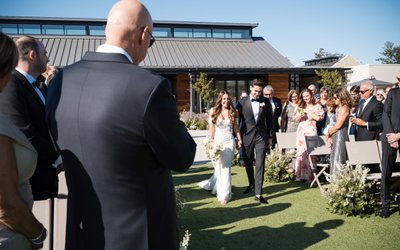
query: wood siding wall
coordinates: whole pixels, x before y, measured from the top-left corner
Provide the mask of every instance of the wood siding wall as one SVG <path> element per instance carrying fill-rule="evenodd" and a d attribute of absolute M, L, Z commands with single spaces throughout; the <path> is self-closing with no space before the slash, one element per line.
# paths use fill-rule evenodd
<path fill-rule="evenodd" d="M 182 110 L 189 111 L 190 109 L 190 85 L 189 80 L 190 82 L 189 76 L 186 74 L 181 74 L 176 76 L 175 91 L 176 89 L 176 98 L 179 112 L 184 111 Z"/>
<path fill-rule="evenodd" d="M 282 103 L 283 104 L 287 99 L 287 95 L 289 91 L 289 75 L 287 74 L 269 74 L 268 77 L 268 82 L 274 89 L 274 96 L 281 99 Z"/>

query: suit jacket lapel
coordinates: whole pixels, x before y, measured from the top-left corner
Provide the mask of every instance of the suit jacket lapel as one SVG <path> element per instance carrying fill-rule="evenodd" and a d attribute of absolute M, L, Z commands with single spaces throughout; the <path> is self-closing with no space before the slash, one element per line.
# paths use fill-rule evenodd
<path fill-rule="evenodd" d="M 367 111 L 365 110 L 369 110 L 372 106 L 375 100 L 375 96 L 374 95 L 371 99 L 361 111 L 359 115 L 360 117 Z M 359 107 L 362 108 L 362 107 L 363 106 Z"/>
<path fill-rule="evenodd" d="M 21 84 L 27 89 L 29 93 L 33 95 L 33 97 L 39 104 L 44 110 L 45 106 L 41 99 L 36 92 L 34 88 L 24 76 L 17 71 L 14 72 L 17 74 L 15 74 L 17 78 L 21 81 Z"/>
<path fill-rule="evenodd" d="M 252 108 L 251 99 L 249 95 L 247 98 L 247 100 L 246 98 L 244 105 L 245 103 L 245 108 L 250 111 L 249 114 L 250 118 L 254 123 L 255 125 L 256 123 L 254 116 L 254 113 Z"/>

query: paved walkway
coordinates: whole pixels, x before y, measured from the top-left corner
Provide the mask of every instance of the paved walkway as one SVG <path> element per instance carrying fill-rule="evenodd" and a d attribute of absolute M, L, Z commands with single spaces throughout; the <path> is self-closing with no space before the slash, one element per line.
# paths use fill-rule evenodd
<path fill-rule="evenodd" d="M 206 156 L 204 149 L 203 142 L 205 138 L 208 134 L 208 130 L 189 130 L 189 132 L 195 141 L 197 145 L 196 153 L 194 161 L 194 164 L 202 164 L 206 163 L 210 161 Z"/>

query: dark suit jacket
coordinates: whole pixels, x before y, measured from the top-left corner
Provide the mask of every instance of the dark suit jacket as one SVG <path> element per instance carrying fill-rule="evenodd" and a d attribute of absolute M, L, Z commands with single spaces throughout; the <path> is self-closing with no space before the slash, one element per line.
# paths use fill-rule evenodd
<path fill-rule="evenodd" d="M 364 121 L 368 122 L 368 129 L 365 127 L 357 126 L 357 131 L 356 129 L 355 137 L 357 141 L 374 140 L 379 139 L 379 134 L 382 130 L 382 120 L 383 104 L 377 100 L 375 96 L 373 96 L 364 109 L 363 109 L 360 114 L 359 110 L 362 109 L 363 105 L 359 105 L 356 112 L 356 116 Z"/>
<path fill-rule="evenodd" d="M 278 120 L 281 115 L 282 111 L 282 103 L 280 99 L 275 97 L 273 97 L 273 102 L 275 106 L 275 109 L 273 113 L 273 125 L 272 130 L 271 132 L 273 137 L 275 136 L 275 132 L 277 132 L 280 128 Z"/>
<path fill-rule="evenodd" d="M 45 199 L 57 195 L 57 179 L 56 170 L 52 165 L 59 155 L 57 148 L 53 143 L 45 121 L 45 107 L 42 101 L 26 78 L 17 71 L 13 71 L 11 80 L 0 94 L 0 112 L 9 118 L 27 137 L 38 153 L 38 160 L 35 172 L 30 181 L 35 199 Z"/>
<path fill-rule="evenodd" d="M 386 134 L 391 133 L 399 133 L 400 131 L 400 88 L 395 88 L 390 90 L 385 101 L 384 105 L 384 109 L 382 115 L 383 132 L 382 133 L 381 140 L 387 142 Z"/>
<path fill-rule="evenodd" d="M 87 53 L 82 60 L 66 68 L 54 77 L 48 91 L 47 118 L 53 133 L 58 133 L 58 144 L 62 150 L 69 193 L 68 197 L 66 249 L 178 249 L 179 242 L 176 221 L 174 187 L 170 170 L 185 172 L 191 165 L 195 156 L 196 144 L 179 118 L 176 102 L 172 94 L 170 82 L 164 78 L 130 63 L 124 55 L 111 53 Z"/>
<path fill-rule="evenodd" d="M 240 131 L 242 135 L 245 148 L 248 147 L 251 143 L 255 136 L 257 131 L 263 139 L 267 142 L 267 138 L 271 138 L 271 133 L 273 124 L 272 117 L 272 108 L 269 100 L 262 96 L 260 96 L 259 100 L 260 106 L 263 102 L 265 106 L 262 108 L 260 107 L 260 112 L 257 121 L 255 120 L 251 104 L 250 96 L 249 96 L 240 100 L 237 106 L 239 112 L 240 120 Z"/>

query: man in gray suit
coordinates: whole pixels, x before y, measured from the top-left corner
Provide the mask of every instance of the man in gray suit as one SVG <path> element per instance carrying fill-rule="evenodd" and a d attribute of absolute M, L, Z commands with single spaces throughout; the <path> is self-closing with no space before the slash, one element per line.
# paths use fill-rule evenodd
<path fill-rule="evenodd" d="M 184 172 L 191 166 L 197 146 L 179 118 L 176 102 L 172 94 L 170 82 L 164 78 L 137 66 L 145 57 L 148 49 L 154 41 L 152 19 L 147 9 L 139 1 L 129 0 L 120 0 L 112 8 L 108 17 L 106 29 L 106 43 L 100 46 L 95 53 L 88 53 L 78 62 L 63 69 L 53 80 L 48 91 L 47 116 L 51 131 L 58 140 L 64 160 L 66 178 L 69 191 L 68 198 L 66 249 L 178 249 L 179 241 L 175 207 L 175 193 L 170 170 Z"/>
<path fill-rule="evenodd" d="M 398 152 L 399 152 L 400 128 L 400 88 L 392 88 L 388 93 L 387 98 L 384 105 L 384 110 L 382 116 L 383 130 L 381 138 L 382 142 L 382 158 L 381 193 L 382 208 L 381 217 L 386 218 L 390 216 L 390 195 L 389 191 L 390 187 L 390 181 Z"/>

